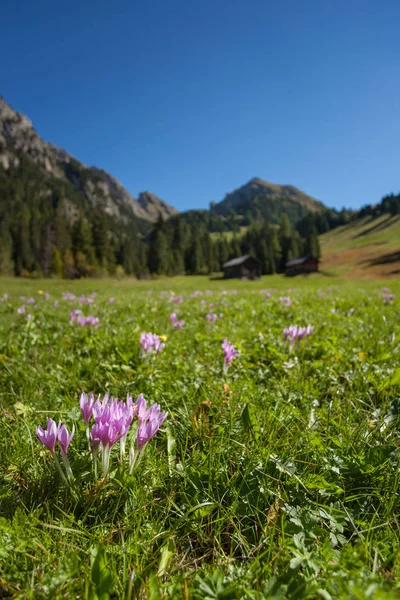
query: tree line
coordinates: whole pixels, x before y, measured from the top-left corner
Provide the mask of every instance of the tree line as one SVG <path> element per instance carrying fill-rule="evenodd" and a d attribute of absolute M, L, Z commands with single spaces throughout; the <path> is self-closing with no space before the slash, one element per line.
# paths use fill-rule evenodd
<path fill-rule="evenodd" d="M 257 213 L 257 219 L 249 219 L 249 226 L 239 231 L 234 225 L 236 218 L 234 214 L 227 218 L 233 229 L 218 232 L 219 217 L 210 213 L 204 214 L 195 211 L 172 217 L 166 221 L 159 219 L 153 226 L 127 213 L 120 220 L 108 215 L 104 207 L 94 207 L 82 192 L 69 182 L 49 177 L 21 155 L 18 173 L 12 174 L 0 169 L 0 274 L 42 277 L 55 276 L 69 278 L 107 275 L 134 275 L 140 277 L 152 275 L 201 274 L 219 272 L 226 261 L 244 254 L 252 254 L 259 259 L 265 274 L 283 271 L 287 261 L 306 254 L 319 258 L 320 252 L 317 234 L 325 227 L 330 227 L 330 223 L 321 222 L 321 216 L 311 213 L 304 215 L 295 228 L 286 214 L 281 215 L 278 223 L 266 219 Z M 212 231 L 214 225 L 218 231 Z"/>

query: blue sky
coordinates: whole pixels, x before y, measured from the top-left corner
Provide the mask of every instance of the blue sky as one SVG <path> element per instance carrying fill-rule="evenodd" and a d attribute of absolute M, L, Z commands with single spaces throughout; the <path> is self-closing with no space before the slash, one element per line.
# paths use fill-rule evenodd
<path fill-rule="evenodd" d="M 205 207 L 255 176 L 277 183 L 294 185 L 329 205 L 355 207 L 378 201 L 386 193 L 400 191 L 400 51 L 399 40 L 400 2 L 396 0 L 282 0 L 276 3 L 265 0 L 114 0 L 72 0 L 62 3 L 46 0 L 22 0 L 1 5 L 0 92 L 12 106 L 28 115 L 41 136 L 66 150 L 88 165 L 96 165 L 114 174 L 133 195 L 149 189 L 181 210 Z"/>

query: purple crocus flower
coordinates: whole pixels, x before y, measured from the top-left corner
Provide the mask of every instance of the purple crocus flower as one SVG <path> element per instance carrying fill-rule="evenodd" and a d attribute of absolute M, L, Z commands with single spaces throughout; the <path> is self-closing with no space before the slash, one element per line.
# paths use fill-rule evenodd
<path fill-rule="evenodd" d="M 227 369 L 227 368 L 233 360 L 237 357 L 239 353 L 232 344 L 228 343 L 230 342 L 225 338 L 222 344 L 222 348 L 224 353 L 224 368 Z"/>
<path fill-rule="evenodd" d="M 31 297 L 27 299 L 27 304 L 33 305 L 35 303 L 35 299 L 32 297 Z"/>
<path fill-rule="evenodd" d="M 24 314 L 26 313 L 26 309 L 25 305 L 23 305 L 17 309 L 18 314 Z"/>
<path fill-rule="evenodd" d="M 109 299 L 109 303 L 112 304 L 115 302 L 115 298 L 114 297 L 110 297 Z"/>
<path fill-rule="evenodd" d="M 71 441 L 74 435 L 75 431 L 75 425 L 72 426 L 71 434 L 69 434 L 65 424 L 59 423 L 58 428 L 57 436 L 60 446 L 62 454 L 66 455 Z"/>
<path fill-rule="evenodd" d="M 50 298 L 51 296 L 47 291 L 44 295 L 45 300 L 48 301 Z"/>
<path fill-rule="evenodd" d="M 97 329 L 99 325 L 99 318 L 90 315 L 86 317 L 84 325 L 90 325 L 94 328 Z"/>
<path fill-rule="evenodd" d="M 172 302 L 178 303 L 182 303 L 183 299 L 182 296 L 173 296 L 171 299 Z"/>
<path fill-rule="evenodd" d="M 384 293 L 382 297 L 384 303 L 389 304 L 393 302 L 395 298 L 395 296 L 394 294 Z"/>
<path fill-rule="evenodd" d="M 56 308 L 57 308 L 58 304 L 58 300 L 55 300 L 53 304 L 53 307 Z"/>
<path fill-rule="evenodd" d="M 70 314 L 70 322 L 76 322 L 78 316 L 82 314 L 82 311 L 78 309 L 74 309 L 76 310 L 72 310 Z"/>
<path fill-rule="evenodd" d="M 120 401 L 116 398 L 111 398 L 107 392 L 102 401 L 98 398 L 92 405 L 92 414 L 95 421 L 89 436 L 92 444 L 96 477 L 97 475 L 97 451 L 101 445 L 103 475 L 106 476 L 109 468 L 109 464 L 111 449 L 119 439 L 120 440 L 121 460 L 122 461 L 125 449 L 126 436 L 130 428 L 132 421 L 138 410 L 138 406 L 133 401 L 131 397 L 127 396 L 126 402 Z M 87 407 L 90 400 L 95 400 L 92 396 L 88 400 L 86 394 L 81 397 L 82 406 Z"/>
<path fill-rule="evenodd" d="M 89 397 L 86 393 L 82 393 L 80 397 L 80 407 L 81 411 L 86 427 L 88 427 L 90 419 L 92 415 L 93 411 L 94 399 L 94 395 L 91 393 Z"/>
<path fill-rule="evenodd" d="M 54 454 L 56 442 L 57 442 L 58 427 L 53 419 L 49 418 L 47 424 L 47 429 L 43 429 L 43 428 L 37 425 L 36 433 L 38 440 L 50 450 L 50 452 Z"/>
<path fill-rule="evenodd" d="M 218 316 L 214 313 L 208 313 L 206 316 L 206 320 L 211 323 L 214 323 L 218 318 Z"/>
<path fill-rule="evenodd" d="M 173 325 L 174 328 L 181 328 L 185 325 L 185 321 L 183 320 L 178 320 L 177 315 L 174 313 L 173 312 L 170 316 L 170 321 Z"/>
<path fill-rule="evenodd" d="M 292 301 L 291 301 L 290 297 L 280 297 L 279 300 L 283 306 L 290 307 L 292 305 Z"/>
<path fill-rule="evenodd" d="M 138 420 L 139 424 L 137 432 L 137 451 L 139 452 L 157 432 L 167 417 L 167 413 L 161 411 L 159 404 L 154 404 L 148 408 L 142 416 L 138 413 Z"/>
<path fill-rule="evenodd" d="M 140 346 L 143 351 L 150 354 L 154 350 L 158 354 L 164 349 L 165 345 L 161 340 L 159 336 L 155 334 L 151 333 L 147 333 L 143 332 L 140 337 Z"/>
<path fill-rule="evenodd" d="M 299 327 L 296 325 L 290 325 L 289 327 L 284 329 L 283 334 L 284 339 L 289 341 L 289 351 L 292 352 L 296 339 L 299 345 L 301 341 L 305 337 L 309 337 L 313 331 L 314 328 L 310 324 L 306 327 Z"/>

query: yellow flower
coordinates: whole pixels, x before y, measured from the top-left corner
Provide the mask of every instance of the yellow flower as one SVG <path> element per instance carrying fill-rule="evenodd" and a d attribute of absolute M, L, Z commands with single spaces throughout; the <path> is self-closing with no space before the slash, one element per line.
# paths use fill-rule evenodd
<path fill-rule="evenodd" d="M 162 340 L 160 341 L 166 342 L 168 338 L 167 339 L 167 335 L 163 334 L 164 335 L 160 335 L 159 338 Z"/>
<path fill-rule="evenodd" d="M 42 295 L 45 293 L 41 290 L 38 290 L 38 294 Z"/>

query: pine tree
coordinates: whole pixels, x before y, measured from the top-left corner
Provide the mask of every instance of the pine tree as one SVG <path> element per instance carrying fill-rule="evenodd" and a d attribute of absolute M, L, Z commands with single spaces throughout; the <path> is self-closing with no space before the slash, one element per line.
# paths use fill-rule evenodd
<path fill-rule="evenodd" d="M 107 269 L 107 259 L 110 257 L 109 252 L 109 244 L 107 223 L 105 214 L 99 211 L 95 211 L 92 220 L 92 237 L 94 250 L 97 262 L 102 269 Z"/>
<path fill-rule="evenodd" d="M 56 277 L 61 277 L 63 274 L 63 263 L 61 257 L 61 255 L 59 249 L 55 246 L 53 246 L 52 253 L 51 270 L 50 268 L 51 274 L 58 276 Z"/>
<path fill-rule="evenodd" d="M 64 278 L 69 278 L 67 279 L 74 278 L 77 274 L 77 272 L 75 268 L 75 264 L 74 257 L 71 250 L 67 249 L 64 254 L 63 261 L 64 268 L 63 270 L 63 274 Z"/>
<path fill-rule="evenodd" d="M 92 231 L 90 224 L 85 218 L 80 218 L 74 223 L 72 234 L 72 248 L 75 256 L 79 252 L 85 255 L 87 264 L 94 265 L 96 261 L 95 253 L 93 244 Z"/>
<path fill-rule="evenodd" d="M 5 275 L 10 275 L 14 274 L 14 264 L 12 256 L 12 238 L 6 223 L 3 221 L 0 225 L 0 274 Z"/>
<path fill-rule="evenodd" d="M 150 242 L 148 262 L 149 269 L 152 274 L 162 275 L 166 273 L 168 268 L 168 244 L 165 235 L 161 229 L 157 229 L 152 237 Z"/>

